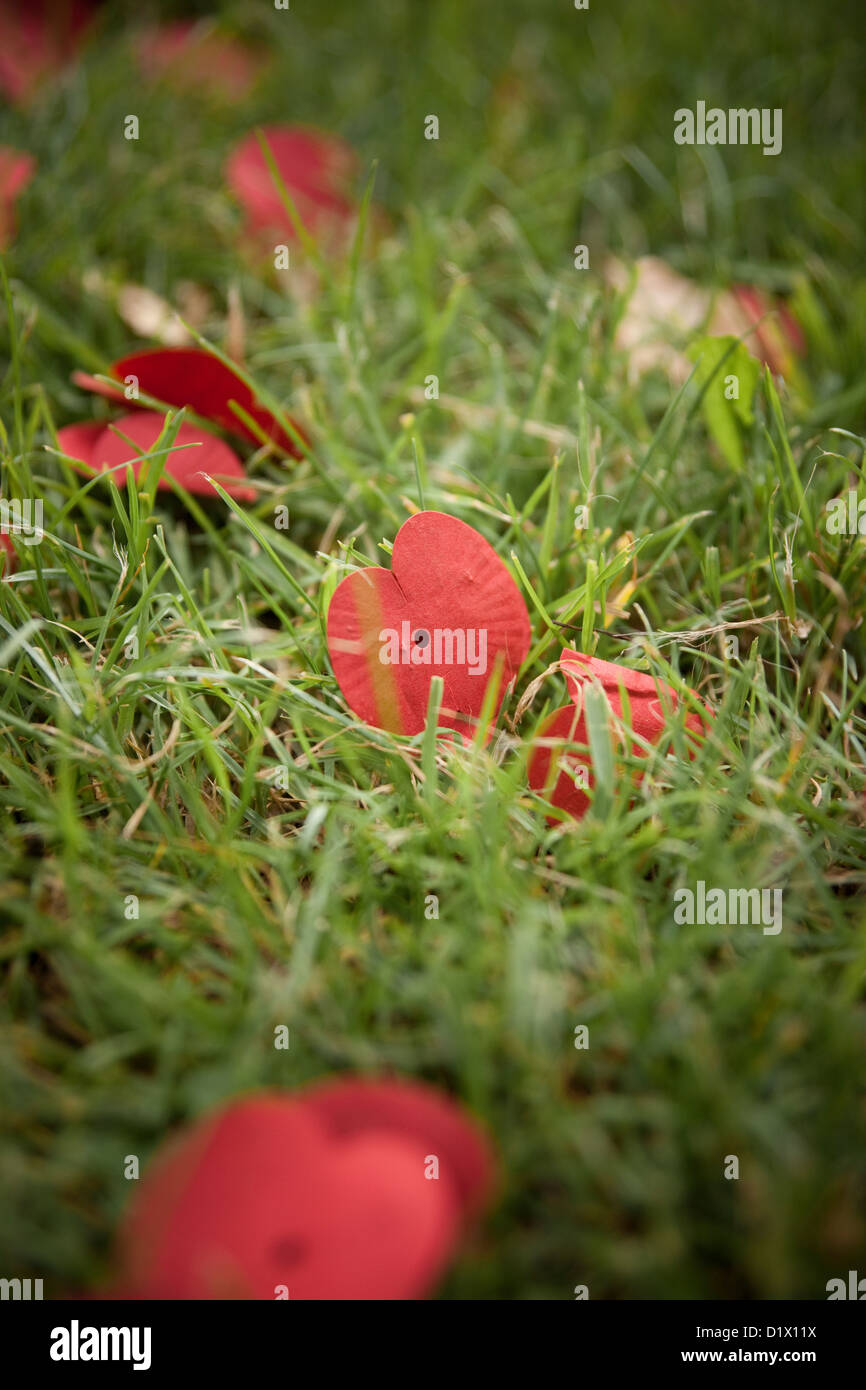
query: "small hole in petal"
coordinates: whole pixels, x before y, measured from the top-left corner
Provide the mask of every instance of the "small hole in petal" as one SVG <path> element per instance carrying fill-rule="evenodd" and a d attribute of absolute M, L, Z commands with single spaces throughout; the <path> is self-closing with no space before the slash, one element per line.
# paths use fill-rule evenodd
<path fill-rule="evenodd" d="M 431 640 L 429 631 L 422 629 L 417 629 L 413 634 L 412 640 L 414 644 L 420 648 L 425 648 L 429 645 Z"/>
<path fill-rule="evenodd" d="M 271 1247 L 271 1255 L 274 1263 L 282 1267 L 299 1263 L 305 1257 L 307 1250 L 307 1244 L 302 1238 L 290 1235 L 279 1238 Z"/>

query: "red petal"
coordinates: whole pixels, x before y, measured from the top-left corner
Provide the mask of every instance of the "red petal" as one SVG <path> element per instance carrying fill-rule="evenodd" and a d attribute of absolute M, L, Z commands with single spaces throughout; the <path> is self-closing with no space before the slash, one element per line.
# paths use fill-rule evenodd
<path fill-rule="evenodd" d="M 396 1135 L 377 1132 L 334 1143 L 304 1104 L 279 1096 L 263 1096 L 235 1102 L 195 1125 L 166 1149 L 145 1175 L 123 1227 L 121 1283 L 142 1299 L 275 1299 L 279 1285 L 286 1285 L 290 1299 L 406 1299 L 421 1296 L 431 1288 L 451 1253 L 459 1225 L 458 1204 L 449 1180 L 427 1181 L 415 1148 Z"/>
<path fill-rule="evenodd" d="M 663 733 L 671 714 L 679 705 L 679 696 L 673 688 L 649 675 L 618 664 L 599 660 L 565 648 L 560 659 L 571 698 L 580 706 L 582 702 L 582 687 L 589 679 L 600 683 L 612 709 L 618 717 L 624 716 L 620 689 L 624 688 L 628 695 L 631 725 L 635 732 L 648 741 L 655 741 Z M 685 718 L 685 728 L 697 733 L 705 732 L 701 716 L 690 709 Z M 691 692 L 706 712 L 708 723 L 713 715 L 695 693 Z"/>
<path fill-rule="evenodd" d="M 36 168 L 36 160 L 30 153 L 6 146 L 0 146 L 0 199 L 14 199 L 31 180 Z"/>
<path fill-rule="evenodd" d="M 129 463 L 137 480 L 142 472 L 141 454 L 152 449 L 164 429 L 165 418 L 155 412 L 141 411 L 119 417 L 107 428 L 99 423 L 86 423 L 66 427 L 58 432 L 58 441 L 63 452 L 102 472 L 117 468 L 115 479 L 119 487 L 124 484 L 122 465 Z M 176 479 L 190 493 L 213 498 L 215 489 L 202 474 L 208 473 L 233 497 L 241 501 L 256 501 L 257 491 L 245 484 L 246 476 L 240 460 L 223 440 L 184 421 L 178 431 L 174 446 L 165 460 L 164 473 Z M 160 476 L 158 490 L 172 491 L 168 476 Z"/>
<path fill-rule="evenodd" d="M 527 772 L 530 786 L 553 805 L 567 812 L 579 820 L 584 816 L 590 804 L 589 796 L 574 781 L 580 767 L 587 769 L 587 785 L 592 788 L 594 780 L 589 769 L 588 755 L 569 751 L 569 744 L 587 744 L 587 734 L 583 718 L 573 704 L 556 709 L 544 722 L 536 736 L 539 741 L 530 756 Z M 549 747 L 542 744 L 539 740 L 551 740 Z M 564 740 L 560 748 L 552 740 Z M 556 818 L 548 817 L 549 823 L 556 824 Z"/>
<path fill-rule="evenodd" d="M 784 305 L 774 300 L 763 291 L 755 287 L 740 285 L 733 288 L 734 299 L 750 324 L 755 324 L 755 331 L 745 341 L 750 350 L 770 367 L 771 371 L 778 375 L 786 375 L 789 371 L 792 356 L 801 357 L 805 354 L 806 344 L 801 328 Z"/>
<path fill-rule="evenodd" d="M 514 580 L 491 546 L 476 530 L 455 518 L 438 512 L 419 512 L 400 528 L 393 546 L 392 570 L 371 567 L 351 574 L 336 588 L 328 614 L 328 646 L 334 673 L 348 704 L 362 720 L 394 732 L 412 735 L 424 729 L 431 677 L 439 673 L 444 679 L 444 693 L 439 725 L 471 735 L 498 658 L 503 663 L 495 710 L 499 709 L 506 687 L 528 652 L 530 628 L 526 607 Z M 423 633 L 429 637 L 430 661 L 415 662 L 412 636 Z M 382 632 L 394 632 L 400 650 L 393 664 L 384 658 L 397 652 L 393 644 L 389 654 Z"/>
<path fill-rule="evenodd" d="M 75 423 L 64 427 L 57 431 L 58 444 L 62 452 L 73 460 L 79 460 L 93 468 L 93 449 L 105 429 L 105 422 L 91 421 Z"/>
<path fill-rule="evenodd" d="M 582 683 L 589 678 L 599 682 L 607 693 L 619 701 L 618 691 L 621 685 L 630 695 L 637 694 L 655 698 L 657 694 L 656 684 L 651 676 L 618 664 L 605 661 L 565 648 L 560 657 L 571 699 L 579 700 Z"/>
<path fill-rule="evenodd" d="M 588 746 L 588 736 L 583 714 L 583 688 L 590 681 L 599 682 L 614 714 L 621 719 L 625 717 L 621 690 L 627 693 L 630 717 L 629 727 L 646 742 L 655 743 L 662 737 L 679 702 L 677 691 L 648 674 L 567 649 L 562 652 L 560 661 L 574 705 L 559 708 L 547 719 L 537 735 L 537 739 L 563 739 L 570 743 Z M 577 768 L 585 767 L 589 789 L 594 785 L 589 753 L 571 753 L 566 749 L 539 747 L 532 752 L 528 767 L 530 786 L 554 805 L 580 819 L 591 804 L 585 791 L 574 783 Z M 686 730 L 703 735 L 713 714 L 700 702 L 707 718 L 689 709 L 684 720 Z M 645 750 L 635 742 L 632 747 L 633 756 L 644 756 Z"/>
<path fill-rule="evenodd" d="M 282 430 L 272 413 L 260 405 L 241 378 L 212 354 L 197 348 L 157 348 L 131 354 L 112 364 L 111 373 L 121 384 L 130 376 L 137 378 L 139 391 L 169 406 L 188 407 L 203 418 L 258 444 L 262 441 L 230 407 L 233 400 L 259 425 L 263 435 L 288 454 L 298 456 L 300 452 L 288 434 Z M 79 386 L 110 396 L 113 390 L 84 373 L 76 372 L 73 378 Z M 122 386 L 117 389 L 123 398 Z"/>
<path fill-rule="evenodd" d="M 417 1161 L 423 1164 L 429 1154 L 439 1158 L 439 1172 L 451 1178 L 466 1215 L 477 1213 L 489 1195 L 494 1179 L 494 1166 L 491 1151 L 481 1131 L 454 1102 L 429 1087 L 392 1079 L 381 1081 L 350 1078 L 315 1086 L 302 1100 L 326 1126 L 329 1134 L 339 1139 L 380 1131 L 397 1134 L 413 1142 Z"/>
<path fill-rule="evenodd" d="M 76 369 L 72 374 L 72 381 L 82 389 L 101 395 L 106 398 L 120 402 L 125 402 L 124 390 L 120 385 L 114 386 L 106 383 L 89 374 Z M 126 404 L 133 405 L 134 401 Z"/>
<path fill-rule="evenodd" d="M 0 536 L 0 577 L 4 577 L 14 572 L 17 568 L 17 555 L 11 537 L 8 533 L 2 532 Z"/>
<path fill-rule="evenodd" d="M 72 60 L 83 41 L 94 7 L 85 0 L 28 0 L 26 5 L 19 0 L 0 0 L 0 89 L 14 102 L 25 101 L 41 81 L 51 74 L 58 72 Z"/>
<path fill-rule="evenodd" d="M 346 187 L 356 168 L 357 160 L 352 148 L 337 137 L 305 128 L 288 126 L 268 126 L 263 132 L 281 177 L 306 227 L 315 235 L 352 218 L 355 209 Z M 264 157 L 256 134 L 252 133 L 239 144 L 228 159 L 226 173 L 228 184 L 247 214 L 250 231 L 257 232 L 272 230 L 292 237 L 294 229 Z"/>
<path fill-rule="evenodd" d="M 179 21 L 167 24 L 140 36 L 137 45 L 138 58 L 145 73 L 150 78 L 166 77 L 180 87 L 193 87 L 233 100 L 242 100 L 253 86 L 264 64 L 260 55 L 230 36 L 214 32 L 191 21 Z"/>
<path fill-rule="evenodd" d="M 15 203 L 18 195 L 31 180 L 36 170 L 36 161 L 30 154 L 7 146 L 0 146 L 0 249 L 4 248 L 11 240 L 16 228 Z"/>

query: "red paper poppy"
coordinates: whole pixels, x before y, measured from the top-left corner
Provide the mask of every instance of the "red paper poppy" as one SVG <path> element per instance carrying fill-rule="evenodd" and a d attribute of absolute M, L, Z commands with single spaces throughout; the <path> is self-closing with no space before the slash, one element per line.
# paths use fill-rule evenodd
<path fill-rule="evenodd" d="M 357 159 L 351 147 L 337 137 L 306 128 L 274 125 L 262 130 L 281 178 L 305 226 L 315 236 L 340 235 L 354 216 L 355 205 L 349 185 L 357 169 Z M 239 144 L 228 159 L 226 170 L 228 184 L 246 213 L 248 233 L 258 238 L 266 234 L 294 237 L 294 228 L 264 157 L 256 134 L 252 133 Z"/>
<path fill-rule="evenodd" d="M 242 100 L 249 94 L 263 66 L 263 58 L 249 47 L 229 35 L 219 33 L 192 21 L 176 21 L 140 35 L 135 48 L 143 70 L 150 79 L 165 78 L 186 89 L 191 86 L 229 100 Z"/>
<path fill-rule="evenodd" d="M 753 326 L 754 330 L 745 340 L 747 347 L 771 368 L 775 375 L 789 376 L 792 359 L 805 355 L 806 345 L 802 330 L 790 312 L 781 301 L 774 301 L 763 291 L 754 287 L 739 285 L 732 289 L 733 300 L 745 321 L 742 332 Z"/>
<path fill-rule="evenodd" d="M 73 374 L 73 381 L 85 389 L 125 403 L 127 409 L 136 402 L 126 400 L 123 384 L 130 377 L 135 378 L 139 391 L 169 406 L 188 407 L 200 416 L 256 444 L 261 444 L 260 436 L 246 424 L 232 408 L 233 401 L 258 425 L 263 435 L 285 453 L 296 457 L 300 455 L 300 449 L 280 426 L 272 413 L 259 403 L 239 376 L 217 358 L 200 348 L 179 348 L 150 349 L 130 354 L 114 363 L 109 372 L 119 383 L 116 389 L 79 370 Z M 295 426 L 302 438 L 304 432 Z"/>
<path fill-rule="evenodd" d="M 327 622 L 328 648 L 334 673 L 349 706 L 366 722 L 397 733 L 413 735 L 424 729 L 432 676 L 442 675 L 444 688 L 439 724 L 470 736 L 480 713 L 489 681 L 500 667 L 494 713 L 498 712 L 507 686 L 527 654 L 530 636 L 529 618 L 517 585 L 491 546 L 477 531 L 454 517 L 433 511 L 415 514 L 400 529 L 393 544 L 392 569 L 366 568 L 351 574 L 338 585 L 331 601 Z"/>
<path fill-rule="evenodd" d="M 400 1135 L 414 1144 L 418 1161 L 426 1162 L 430 1155 L 438 1158 L 440 1175 L 447 1175 L 457 1192 L 464 1213 L 468 1216 L 477 1214 L 486 1201 L 494 1180 L 492 1156 L 480 1133 L 453 1103 L 432 1088 L 394 1079 L 384 1081 L 352 1078 L 318 1085 L 304 1097 L 305 1103 L 325 1125 L 334 1139 L 343 1139 L 380 1130 Z"/>
<path fill-rule="evenodd" d="M 142 1299 L 276 1299 L 286 1290 L 290 1299 L 408 1299 L 423 1296 L 432 1288 L 452 1254 L 460 1231 L 461 1217 L 457 1190 L 447 1172 L 434 1181 L 425 1177 L 426 1156 L 435 1146 L 435 1133 L 419 1144 L 420 1133 L 407 1137 L 390 1124 L 335 1137 L 318 1116 L 310 1094 L 305 1100 L 268 1093 L 232 1103 L 197 1123 L 166 1148 L 145 1175 L 121 1231 L 120 1288 L 127 1297 Z"/>
<path fill-rule="evenodd" d="M 58 72 L 74 58 L 83 41 L 95 7 L 84 0 L 26 0 L 0 0 L 0 90 L 13 102 L 25 102 L 43 80 Z"/>
<path fill-rule="evenodd" d="M 0 146 L 0 251 L 12 241 L 16 228 L 15 205 L 18 195 L 31 180 L 36 168 L 36 161 L 30 154 L 5 146 Z"/>
<path fill-rule="evenodd" d="M 58 443 L 64 453 L 84 465 L 79 472 L 112 471 L 119 487 L 125 484 L 123 464 L 128 464 L 137 480 L 148 463 L 142 463 L 141 455 L 154 448 L 165 426 L 165 417 L 153 411 L 139 411 L 121 416 L 107 427 L 99 422 L 87 422 L 70 425 L 58 431 Z M 242 463 L 224 440 L 184 421 L 178 430 L 175 442 L 165 459 L 164 470 L 158 482 L 158 490 L 171 491 L 171 476 L 190 493 L 211 497 L 217 495 L 204 473 L 210 474 L 235 500 L 255 502 L 257 494 L 247 483 Z"/>
<path fill-rule="evenodd" d="M 628 699 L 631 729 L 646 742 L 658 743 L 680 701 L 675 690 L 651 676 L 615 663 L 607 662 L 566 649 L 560 659 L 573 704 L 555 710 L 545 721 L 537 735 L 538 740 L 564 740 L 566 744 L 588 745 L 588 735 L 583 712 L 583 690 L 588 682 L 595 681 L 602 687 L 613 714 L 625 720 L 621 691 L 625 689 Z M 574 752 L 567 747 L 544 746 L 540 744 L 531 755 L 528 767 L 529 784 L 553 805 L 581 819 L 591 802 L 581 784 L 595 786 L 589 754 Z M 702 734 L 712 715 L 705 705 L 706 720 L 691 709 L 685 715 L 685 728 L 693 733 Z M 646 751 L 635 742 L 631 750 L 634 756 L 642 756 Z"/>

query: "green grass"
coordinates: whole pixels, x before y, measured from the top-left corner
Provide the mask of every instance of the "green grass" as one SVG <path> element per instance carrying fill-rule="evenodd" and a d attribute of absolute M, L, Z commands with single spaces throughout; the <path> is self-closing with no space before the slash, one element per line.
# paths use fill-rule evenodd
<path fill-rule="evenodd" d="M 864 810 L 866 545 L 825 530 L 826 501 L 863 482 L 866 328 L 864 170 L 856 7 L 797 4 L 686 8 L 441 3 L 223 8 L 229 23 L 267 40 L 276 68 L 248 104 L 221 106 L 140 83 L 126 27 L 112 9 L 83 63 L 28 113 L 0 112 L 0 141 L 34 150 L 42 175 L 19 200 L 19 237 L 4 259 L 12 313 L 0 331 L 3 496 L 44 498 L 46 538 L 0 588 L 0 783 L 3 955 L 1 1273 L 45 1278 L 47 1296 L 94 1284 L 108 1267 L 112 1229 L 129 1195 L 123 1156 L 150 1156 L 172 1126 L 250 1086 L 297 1086 L 335 1071 L 391 1069 L 440 1084 L 472 1106 L 497 1143 L 503 1181 L 489 1217 L 441 1289 L 446 1298 L 567 1298 L 583 1282 L 593 1298 L 823 1298 L 825 1283 L 866 1260 Z M 489 749 L 451 750 L 358 725 L 335 686 L 323 637 L 327 603 L 347 564 L 377 561 L 420 495 L 480 528 L 531 590 L 532 652 Z M 311 455 L 293 466 L 258 453 L 249 465 L 262 497 L 248 512 L 83 482 L 51 449 L 56 427 L 108 410 L 68 381 L 139 344 L 87 272 L 112 286 L 133 280 L 169 297 L 191 279 L 212 296 L 205 337 L 222 347 L 230 295 L 243 305 L 250 376 L 312 430 Z M 650 252 L 711 284 L 743 278 L 795 296 L 811 326 L 802 393 L 760 382 L 743 473 L 732 472 L 707 436 L 694 384 L 679 395 L 659 376 L 632 386 L 612 339 L 620 307 L 598 274 L 605 255 Z M 553 672 L 515 730 L 516 702 L 566 644 L 685 680 L 718 714 L 696 760 L 651 758 L 636 798 L 623 779 L 581 824 L 550 826 L 524 775 L 535 724 L 567 697 Z M 352 139 L 391 225 L 373 252 L 327 261 L 315 293 L 238 253 L 238 216 L 220 175 L 231 142 L 267 120 L 308 120 Z M 784 154 L 674 146 L 673 109 L 698 100 L 784 108 Z M 696 882 L 784 889 L 784 930 L 675 926 L 673 890 Z M 590 245 L 591 270 L 572 269 L 574 243 Z M 440 115 L 440 142 L 422 140 L 426 113 Z M 122 140 L 127 113 L 140 115 L 141 140 Z M 739 659 L 725 657 L 719 630 L 739 638 Z M 429 373 L 440 376 L 440 401 L 422 400 Z M 573 530 L 590 488 L 592 527 Z M 722 1177 L 727 1154 L 739 1155 L 740 1181 Z M 279 1023 L 291 1029 L 289 1052 L 272 1047 Z M 276 505 L 290 507 L 289 531 L 273 527 Z M 578 1024 L 590 1028 L 589 1050 L 572 1046 Z"/>

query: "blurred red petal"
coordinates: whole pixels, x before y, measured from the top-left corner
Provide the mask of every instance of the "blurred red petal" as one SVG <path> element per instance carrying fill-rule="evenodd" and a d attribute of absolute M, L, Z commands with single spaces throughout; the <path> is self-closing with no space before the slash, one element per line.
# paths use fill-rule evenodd
<path fill-rule="evenodd" d="M 754 286 L 738 285 L 733 287 L 729 299 L 732 312 L 740 316 L 739 333 L 748 335 L 743 339 L 750 352 L 768 365 L 775 375 L 789 376 L 793 360 L 806 354 L 806 342 L 801 328 L 782 301 L 774 299 L 764 291 Z"/>
<path fill-rule="evenodd" d="M 327 622 L 328 648 L 334 673 L 349 706 L 366 722 L 394 732 L 411 735 L 424 729 L 432 676 L 442 675 L 444 688 L 439 725 L 472 736 L 497 660 L 502 664 L 494 715 L 501 704 L 506 687 L 527 654 L 531 630 L 526 608 L 514 579 L 488 542 L 472 527 L 449 515 L 431 511 L 414 514 L 400 529 L 393 544 L 392 570 L 376 567 L 356 571 L 341 582 L 332 597 Z"/>
<path fill-rule="evenodd" d="M 120 385 L 114 386 L 102 381 L 88 373 L 76 369 L 72 374 L 72 380 L 79 387 L 92 393 L 101 395 L 105 398 L 123 402 L 125 398 L 123 389 Z"/>
<path fill-rule="evenodd" d="M 58 444 L 62 452 L 73 460 L 78 460 L 93 467 L 92 460 L 94 446 L 105 430 L 105 422 L 79 422 L 62 427 L 57 433 Z"/>
<path fill-rule="evenodd" d="M 257 444 L 262 440 L 230 407 L 234 401 L 260 428 L 263 435 L 286 453 L 297 457 L 301 452 L 289 435 L 281 428 L 273 414 L 259 403 L 239 376 L 210 353 L 197 348 L 170 347 L 145 350 L 130 354 L 112 364 L 111 373 L 120 382 L 117 391 L 123 398 L 123 384 L 128 377 L 135 377 L 140 392 L 173 407 L 188 407 L 200 416 Z M 117 393 L 88 374 L 76 371 L 72 376 L 78 385 L 109 397 Z M 301 438 L 305 437 L 300 427 L 296 426 Z"/>
<path fill-rule="evenodd" d="M 162 1153 L 144 1175 L 121 1232 L 122 1268 L 119 1287 L 141 1299 L 275 1299 L 284 1286 L 290 1299 L 408 1299 L 423 1296 L 435 1283 L 453 1250 L 459 1227 L 458 1202 L 450 1180 L 427 1181 L 415 1147 L 397 1135 L 380 1131 L 334 1142 L 305 1104 L 282 1096 L 265 1095 L 232 1103 L 194 1125 Z"/>
<path fill-rule="evenodd" d="M 307 128 L 275 125 L 264 128 L 263 133 L 283 182 L 304 224 L 313 235 L 326 234 L 353 218 L 356 208 L 348 187 L 357 167 L 357 159 L 351 147 L 337 137 Z M 294 228 L 266 162 L 256 134 L 252 133 L 237 146 L 226 162 L 227 183 L 248 216 L 248 233 L 272 232 L 293 237 Z"/>
<path fill-rule="evenodd" d="M 63 452 L 94 469 L 105 472 L 115 468 L 115 480 L 119 487 L 124 485 L 123 464 L 129 464 L 137 480 L 144 466 L 140 455 L 152 449 L 164 429 L 165 418 L 155 412 L 141 411 L 119 417 L 109 425 L 87 423 L 68 426 L 58 432 L 58 441 Z M 167 475 L 174 478 L 190 493 L 210 497 L 215 497 L 214 489 L 203 473 L 211 475 L 229 495 L 240 501 L 254 502 L 257 496 L 256 490 L 246 484 L 246 476 L 240 460 L 223 440 L 185 421 L 180 427 L 158 483 L 158 490 L 172 491 Z"/>
<path fill-rule="evenodd" d="M 14 572 L 17 568 L 17 554 L 10 535 L 3 531 L 0 535 L 0 577 L 4 577 Z"/>
<path fill-rule="evenodd" d="M 86 0 L 26 0 L 0 0 L 0 90 L 13 102 L 25 102 L 46 78 L 58 72 L 73 60 L 82 44 L 95 7 Z"/>
<path fill-rule="evenodd" d="M 346 1138 L 381 1130 L 400 1135 L 414 1144 L 417 1162 L 425 1163 L 430 1154 L 438 1157 L 440 1174 L 447 1175 L 455 1186 L 466 1216 L 476 1214 L 488 1198 L 494 1179 L 493 1156 L 480 1130 L 454 1102 L 430 1087 L 398 1080 L 338 1079 L 315 1087 L 301 1099 L 325 1124 L 329 1134 L 336 1138 Z"/>
<path fill-rule="evenodd" d="M 33 156 L 28 153 L 6 146 L 0 146 L 0 250 L 4 249 L 13 238 L 16 228 L 15 205 L 18 195 L 31 180 L 36 170 L 36 162 Z"/>
<path fill-rule="evenodd" d="M 265 64 L 263 55 L 229 35 L 219 33 L 192 21 L 178 21 L 160 26 L 139 36 L 136 50 L 143 70 L 148 77 L 155 79 L 164 77 L 182 87 L 194 87 L 231 100 L 241 100 L 249 94 Z"/>

